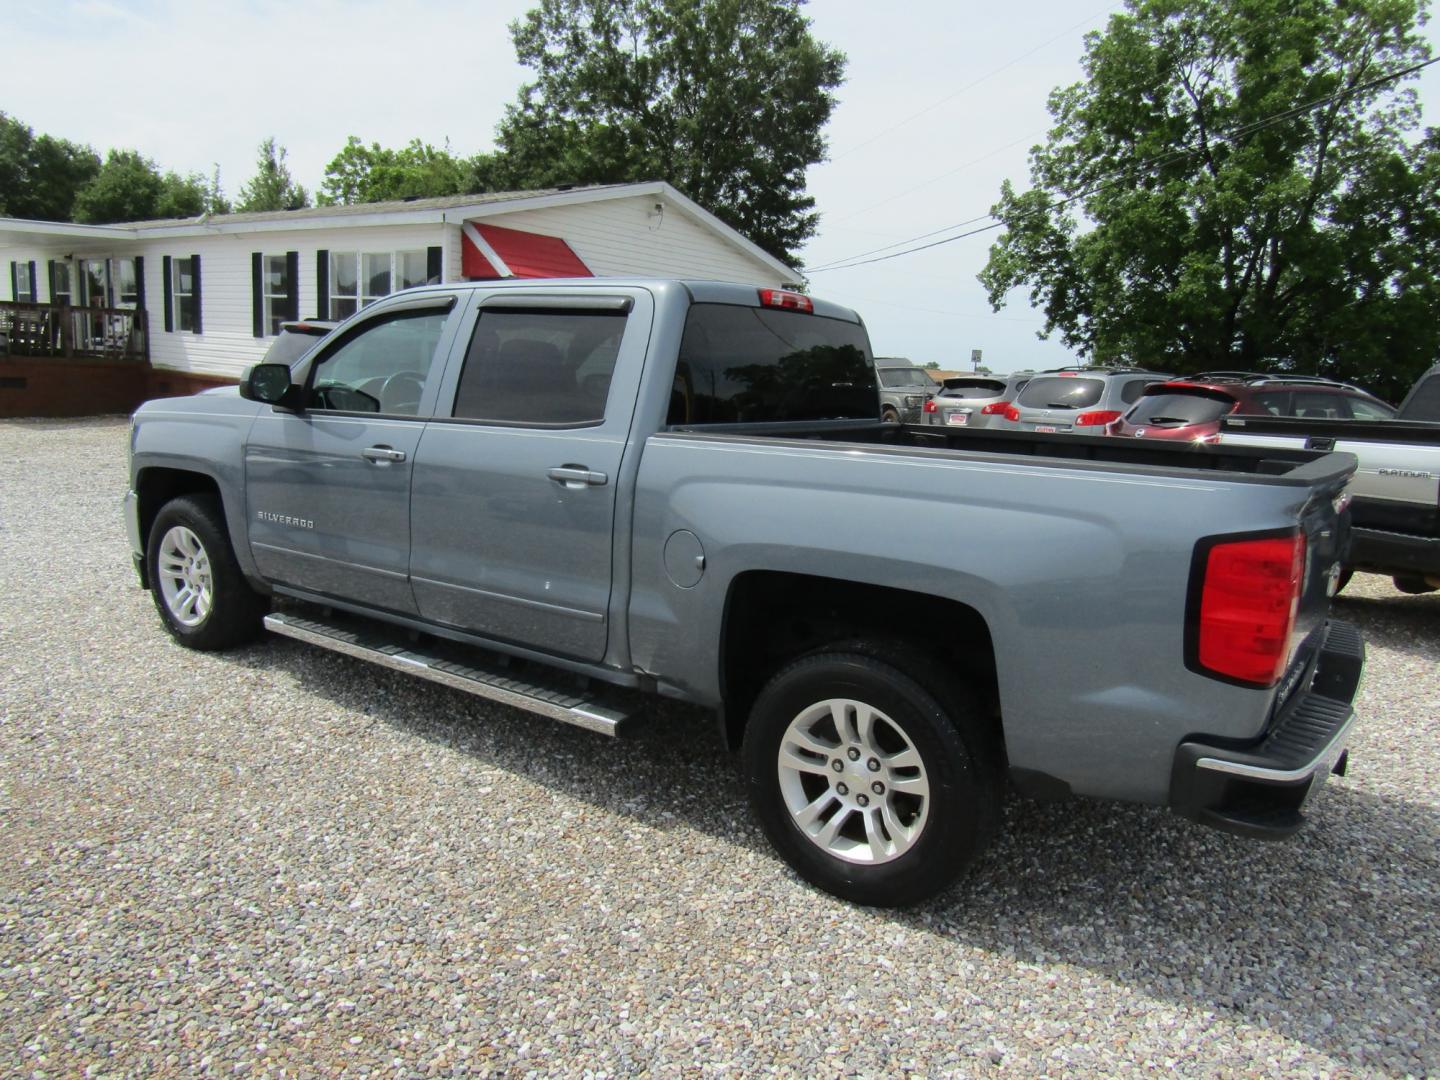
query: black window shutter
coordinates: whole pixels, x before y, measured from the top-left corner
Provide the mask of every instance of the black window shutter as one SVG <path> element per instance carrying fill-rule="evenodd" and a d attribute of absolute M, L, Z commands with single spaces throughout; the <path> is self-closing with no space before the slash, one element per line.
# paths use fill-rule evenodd
<path fill-rule="evenodd" d="M 50 302 L 53 304 L 57 303 L 56 294 L 56 264 L 55 260 L 48 260 L 47 265 L 47 278 L 49 290 Z"/>
<path fill-rule="evenodd" d="M 18 284 L 18 265 L 16 261 L 11 261 L 10 266 L 10 278 L 12 299 L 18 303 L 21 299 L 19 295 Z"/>
<path fill-rule="evenodd" d="M 202 306 L 201 263 L 200 255 L 195 254 L 191 256 L 192 264 L 192 274 L 194 298 L 194 333 L 198 335 L 202 333 Z"/>
<path fill-rule="evenodd" d="M 317 250 L 316 271 L 317 293 L 317 318 L 321 320 L 329 320 L 329 250 Z"/>
<path fill-rule="evenodd" d="M 162 261 L 162 269 L 164 281 L 164 328 L 167 333 L 174 332 L 174 307 L 172 261 L 172 257 L 166 254 Z"/>
<path fill-rule="evenodd" d="M 438 246 L 427 247 L 427 283 L 439 283 L 442 278 L 442 248 Z"/>
<path fill-rule="evenodd" d="M 294 321 L 299 320 L 299 251 L 291 251 L 286 254 L 288 291 L 287 316 L 289 320 Z"/>
<path fill-rule="evenodd" d="M 253 336 L 257 338 L 263 338 L 267 331 L 264 308 L 263 277 L 263 257 L 261 252 L 253 252 L 251 257 L 252 267 L 252 324 Z"/>
<path fill-rule="evenodd" d="M 146 307 L 146 297 L 144 267 L 144 256 L 135 256 L 136 292 L 136 309 L 143 311 Z"/>
<path fill-rule="evenodd" d="M 29 300 L 33 303 L 38 302 L 37 264 L 33 260 L 28 263 L 29 275 Z"/>

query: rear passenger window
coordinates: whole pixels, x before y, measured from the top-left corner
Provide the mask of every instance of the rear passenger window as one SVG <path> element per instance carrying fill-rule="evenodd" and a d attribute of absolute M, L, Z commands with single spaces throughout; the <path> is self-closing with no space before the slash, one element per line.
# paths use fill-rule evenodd
<path fill-rule="evenodd" d="M 1308 391 L 1295 391 L 1293 401 L 1294 416 L 1302 418 L 1319 419 L 1347 419 L 1351 416 L 1348 404 L 1341 395 L 1333 393 L 1320 393 Z"/>
<path fill-rule="evenodd" d="M 604 419 L 605 404 L 626 321 L 624 312 L 486 311 L 480 315 L 464 362 L 452 415 L 457 418 L 521 424 L 571 425 L 597 423 Z"/>
<path fill-rule="evenodd" d="M 1146 388 L 1152 385 L 1157 385 L 1156 381 L 1133 380 L 1123 385 L 1121 397 L 1123 403 L 1129 405 L 1138 400 Z"/>

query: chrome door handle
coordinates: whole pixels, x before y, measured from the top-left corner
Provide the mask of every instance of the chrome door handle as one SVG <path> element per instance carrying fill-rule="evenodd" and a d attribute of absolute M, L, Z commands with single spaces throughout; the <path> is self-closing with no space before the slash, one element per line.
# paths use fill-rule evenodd
<path fill-rule="evenodd" d="M 396 450 L 388 446 L 381 445 L 367 448 L 362 451 L 362 456 L 368 460 L 381 464 L 402 462 L 406 460 L 406 453 L 400 450 Z"/>
<path fill-rule="evenodd" d="M 605 486 L 608 482 L 608 477 L 605 473 L 590 470 L 580 466 L 563 466 L 549 469 L 547 474 L 549 478 L 561 483 L 568 488 L 578 488 L 586 486 Z"/>

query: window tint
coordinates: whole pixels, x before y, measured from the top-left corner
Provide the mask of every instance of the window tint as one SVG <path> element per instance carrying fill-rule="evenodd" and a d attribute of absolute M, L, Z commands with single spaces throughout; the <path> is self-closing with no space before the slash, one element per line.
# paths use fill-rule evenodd
<path fill-rule="evenodd" d="M 878 419 L 880 410 L 869 344 L 864 328 L 857 323 L 797 312 L 719 304 L 694 304 L 689 311 L 679 356 L 668 423 L 675 424 L 741 423 L 827 419 Z"/>
<path fill-rule="evenodd" d="M 1086 408 L 1095 404 L 1101 399 L 1105 383 L 1100 379 L 1055 376 L 1051 377 L 1038 377 L 1031 380 L 1017 398 L 1017 404 L 1033 408 L 1066 408 L 1075 409 Z"/>
<path fill-rule="evenodd" d="M 1287 391 L 1273 391 L 1256 394 L 1251 404 L 1247 405 L 1243 404 L 1239 411 L 1243 413 L 1266 414 L 1277 416 L 1283 416 L 1290 415 L 1290 407 L 1291 393 Z"/>
<path fill-rule="evenodd" d="M 1364 398 L 1349 398 L 1348 400 L 1353 418 L 1364 420 L 1381 420 L 1390 419 L 1395 416 L 1395 410 L 1382 403 Z"/>
<path fill-rule="evenodd" d="M 448 311 L 426 311 L 404 314 L 369 322 L 321 358 L 315 366 L 311 395 L 311 408 L 415 416 Z"/>
<path fill-rule="evenodd" d="M 1314 419 L 1347 419 L 1351 416 L 1348 403 L 1344 397 L 1337 393 L 1325 393 L 1301 390 L 1294 392 L 1293 409 L 1295 417 Z"/>
<path fill-rule="evenodd" d="M 1121 396 L 1122 402 L 1127 405 L 1132 404 L 1139 399 L 1145 389 L 1152 385 L 1156 385 L 1155 381 L 1137 380 L 1131 380 L 1123 385 Z"/>
<path fill-rule="evenodd" d="M 626 323 L 623 312 L 532 312 L 486 311 L 479 317 L 460 378 L 453 414 L 457 418 L 528 424 L 577 424 L 603 421 L 607 395 Z"/>
<path fill-rule="evenodd" d="M 1194 392 L 1167 392 L 1144 395 L 1126 417 L 1126 421 L 1131 424 L 1157 426 L 1179 426 L 1213 422 L 1230 411 L 1235 402 L 1227 397 Z"/>
<path fill-rule="evenodd" d="M 948 397 L 981 398 L 1001 396 L 1005 389 L 1005 383 L 997 380 L 953 378 L 945 381 L 944 389 L 937 396 Z"/>

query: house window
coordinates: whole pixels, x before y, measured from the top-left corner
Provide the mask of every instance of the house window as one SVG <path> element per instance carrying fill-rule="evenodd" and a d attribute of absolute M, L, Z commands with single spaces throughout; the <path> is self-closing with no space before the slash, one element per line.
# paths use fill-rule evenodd
<path fill-rule="evenodd" d="M 427 253 L 422 249 L 396 252 L 332 252 L 330 270 L 330 318 L 338 320 L 347 318 L 358 310 L 398 290 L 426 283 Z"/>
<path fill-rule="evenodd" d="M 30 263 L 23 261 L 13 263 L 14 271 L 14 301 L 30 300 L 33 295 L 33 283 L 30 273 Z"/>
<path fill-rule="evenodd" d="M 108 275 L 105 260 L 83 260 L 80 265 L 81 303 L 91 307 L 105 307 L 109 305 Z"/>
<path fill-rule="evenodd" d="M 198 330 L 198 316 L 200 296 L 195 264 L 197 260 L 193 257 L 175 257 L 172 262 L 173 283 L 172 283 L 176 330 L 184 332 L 194 332 Z"/>
<path fill-rule="evenodd" d="M 51 263 L 51 303 L 58 305 L 70 305 L 73 301 L 71 267 L 69 263 L 57 260 Z"/>
<path fill-rule="evenodd" d="M 262 270 L 262 291 L 263 313 L 267 333 L 272 336 L 280 334 L 280 324 L 289 318 L 292 310 L 292 291 L 296 286 L 290 275 L 290 262 L 287 255 L 265 255 Z"/>
<path fill-rule="evenodd" d="M 132 258 L 117 258 L 112 260 L 111 273 L 111 281 L 116 294 L 114 306 L 133 309 L 138 305 L 139 291 L 136 261 Z"/>

